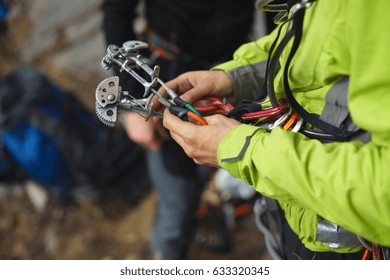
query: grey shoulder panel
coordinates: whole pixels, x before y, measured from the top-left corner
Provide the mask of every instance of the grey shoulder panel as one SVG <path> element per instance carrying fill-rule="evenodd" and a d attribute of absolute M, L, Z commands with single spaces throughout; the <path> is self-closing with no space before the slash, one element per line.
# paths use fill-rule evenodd
<path fill-rule="evenodd" d="M 236 68 L 232 69 L 229 73 L 234 85 L 234 93 L 237 101 L 240 101 L 244 99 L 253 100 L 257 100 L 262 98 L 266 96 L 266 93 L 262 90 L 265 80 L 267 61 L 262 61 L 255 64 L 251 64 Z"/>
<path fill-rule="evenodd" d="M 351 118 L 349 111 L 348 104 L 348 97 L 349 77 L 345 76 L 330 88 L 326 95 L 325 100 L 325 105 L 320 117 L 320 119 L 324 121 L 337 127 L 341 127 L 343 126 L 349 131 L 358 131 L 360 128 L 355 124 Z M 358 140 L 366 143 L 370 141 L 371 139 L 370 133 L 366 132 L 362 132 L 355 135 L 351 140 Z"/>

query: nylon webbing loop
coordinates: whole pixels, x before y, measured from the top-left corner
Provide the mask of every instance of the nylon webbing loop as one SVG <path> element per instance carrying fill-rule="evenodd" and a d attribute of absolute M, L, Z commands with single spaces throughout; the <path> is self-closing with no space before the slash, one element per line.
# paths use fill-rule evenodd
<path fill-rule="evenodd" d="M 302 38 L 303 22 L 305 11 L 305 7 L 296 11 L 293 18 L 293 24 L 291 30 L 289 30 L 284 39 L 288 40 L 294 36 L 293 44 L 289 55 L 287 59 L 283 75 L 283 80 L 286 97 L 290 105 L 294 111 L 298 113 L 301 118 L 308 123 L 326 133 L 330 134 L 340 141 L 344 141 L 351 137 L 355 132 L 351 131 L 347 131 L 344 127 L 339 128 L 328 123 L 320 119 L 318 115 L 310 113 L 303 108 L 297 101 L 293 95 L 288 81 L 288 73 L 290 64 L 299 46 L 300 42 Z M 286 41 L 284 45 L 288 44 Z"/>

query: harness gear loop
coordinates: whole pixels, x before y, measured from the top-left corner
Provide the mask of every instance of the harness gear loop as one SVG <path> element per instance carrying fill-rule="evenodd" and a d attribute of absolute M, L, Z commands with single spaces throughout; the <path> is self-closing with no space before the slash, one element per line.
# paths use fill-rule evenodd
<path fill-rule="evenodd" d="M 289 16 L 280 27 L 276 38 L 271 47 L 267 64 L 266 79 L 266 86 L 268 95 L 271 102 L 276 106 L 276 100 L 274 88 L 274 79 L 280 57 L 285 48 L 293 37 L 293 44 L 286 62 L 283 73 L 283 84 L 286 97 L 290 106 L 305 122 L 318 129 L 323 132 L 318 132 L 311 130 L 302 127 L 300 131 L 305 135 L 311 138 L 315 138 L 325 140 L 347 141 L 351 137 L 361 130 L 349 132 L 345 126 L 337 127 L 320 119 L 318 115 L 309 112 L 302 107 L 295 98 L 290 87 L 288 76 L 290 64 L 300 44 L 302 38 L 303 22 L 306 9 L 310 7 L 315 0 L 301 0 L 303 1 L 289 1 Z M 291 26 L 278 46 L 276 46 L 282 27 L 282 26 L 288 22 Z M 276 51 L 272 54 L 273 50 L 276 47 Z M 290 6 L 294 2 L 295 4 Z"/>

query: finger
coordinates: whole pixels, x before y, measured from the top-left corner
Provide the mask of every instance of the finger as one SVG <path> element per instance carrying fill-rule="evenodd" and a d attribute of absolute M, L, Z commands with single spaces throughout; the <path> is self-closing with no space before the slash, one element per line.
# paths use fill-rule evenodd
<path fill-rule="evenodd" d="M 209 92 L 209 85 L 203 85 L 200 81 L 205 77 L 206 77 L 209 71 L 191 71 L 187 72 L 168 82 L 165 84 L 169 87 L 179 95 L 181 96 L 181 98 L 191 104 L 195 103 L 196 101 L 200 99 L 204 96 Z"/>
<path fill-rule="evenodd" d="M 191 76 L 193 72 L 188 72 L 178 76 L 177 78 L 171 80 L 166 83 L 166 86 L 170 88 L 178 94 L 180 95 L 183 92 L 185 92 L 189 90 L 193 87 L 193 83 L 192 85 L 190 77 Z M 166 89 L 162 89 L 162 92 L 166 93 Z"/>
<path fill-rule="evenodd" d="M 223 123 L 225 127 L 231 127 L 242 124 L 239 121 L 229 118 L 223 115 L 218 114 L 214 115 L 205 117 L 204 118 L 210 126 L 211 125 L 221 125 L 221 123 Z"/>
<path fill-rule="evenodd" d="M 191 154 L 188 149 L 190 148 L 190 147 L 184 138 L 177 134 L 173 132 L 171 132 L 171 136 L 174 141 L 181 146 L 184 151 L 187 155 L 189 157 L 193 159 L 195 163 L 200 164 L 204 164 L 197 160 L 196 158 L 195 160 L 195 155 Z"/>
<path fill-rule="evenodd" d="M 197 126 L 189 122 L 185 122 L 183 121 L 179 118 L 170 113 L 168 109 L 164 111 L 164 116 L 163 123 L 164 127 L 168 129 L 172 134 L 172 132 L 182 137 L 186 136 L 184 135 L 189 135 L 193 129 Z"/>
<path fill-rule="evenodd" d="M 172 132 L 170 134 L 173 140 L 182 147 L 185 152 L 186 143 L 184 139 L 184 138 L 179 135 Z"/>
<path fill-rule="evenodd" d="M 190 104 L 194 104 L 198 101 L 204 98 L 208 94 L 210 90 L 210 86 L 206 83 L 199 83 L 194 87 L 184 92 L 181 96 L 182 99 L 186 101 Z"/>
<path fill-rule="evenodd" d="M 217 164 L 212 164 L 198 160 L 194 159 L 192 160 L 198 165 L 206 165 L 218 168 L 221 167 Z"/>
<path fill-rule="evenodd" d="M 198 160 L 194 159 L 193 160 L 196 164 L 200 165 L 204 164 L 204 163 Z"/>
<path fill-rule="evenodd" d="M 208 123 L 209 125 L 213 125 L 219 123 L 225 118 L 228 118 L 224 116 L 219 114 L 215 114 L 213 115 L 204 117 L 204 118 Z"/>
<path fill-rule="evenodd" d="M 179 77 L 177 78 L 172 80 L 166 83 L 165 82 L 165 86 L 161 86 L 158 90 L 158 94 L 159 94 L 163 97 L 169 99 L 171 99 L 171 97 L 168 93 L 166 88 L 170 88 L 175 94 L 179 96 L 181 93 L 186 91 L 192 87 L 188 85 L 184 85 L 183 83 L 187 83 L 187 80 Z M 163 106 L 156 95 L 152 98 L 151 102 L 153 103 L 153 110 L 156 111 L 160 111 Z"/>

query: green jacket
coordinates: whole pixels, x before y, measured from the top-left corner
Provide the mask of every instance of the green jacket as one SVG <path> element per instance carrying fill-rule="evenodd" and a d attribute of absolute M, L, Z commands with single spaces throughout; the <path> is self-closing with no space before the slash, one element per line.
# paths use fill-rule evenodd
<path fill-rule="evenodd" d="M 322 114 L 326 96 L 343 78 L 348 77 L 348 83 L 344 88 L 347 93 L 347 102 L 351 118 L 358 126 L 371 133 L 371 140 L 367 143 L 356 141 L 324 144 L 317 140 L 309 139 L 299 133 L 289 132 L 276 127 L 270 134 L 256 126 L 241 125 L 231 130 L 223 139 L 218 148 L 218 159 L 220 166 L 236 177 L 255 187 L 258 192 L 277 200 L 283 210 L 289 224 L 307 248 L 316 251 L 354 252 L 362 247 L 344 247 L 334 248 L 327 243 L 317 240 L 316 231 L 318 221 L 323 219 L 336 224 L 372 242 L 390 247 L 390 36 L 388 30 L 390 23 L 390 2 L 386 0 L 367 1 L 363 0 L 318 0 L 306 11 L 302 41 L 290 67 L 289 82 L 295 97 L 307 111 Z M 257 41 L 241 46 L 235 53 L 233 60 L 220 65 L 214 68 L 227 71 L 233 79 L 236 99 L 251 98 L 253 93 L 263 82 L 265 60 L 276 33 L 275 32 Z M 276 94 L 280 97 L 284 96 L 280 70 L 275 79 Z M 236 157 L 245 146 L 245 153 L 240 159 L 232 162 L 222 162 L 223 159 Z M 281 57 L 282 70 L 290 50 L 288 45 Z M 337 100 L 332 106 L 337 109 Z M 244 144 L 250 138 L 249 146 Z"/>

